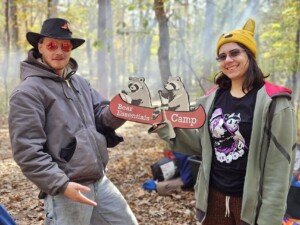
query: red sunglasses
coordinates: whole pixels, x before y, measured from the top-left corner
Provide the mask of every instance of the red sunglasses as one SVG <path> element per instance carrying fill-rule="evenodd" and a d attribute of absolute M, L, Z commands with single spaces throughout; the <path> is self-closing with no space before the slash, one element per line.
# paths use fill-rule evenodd
<path fill-rule="evenodd" d="M 50 51 L 54 51 L 59 48 L 59 43 L 56 41 L 50 41 L 46 42 L 46 48 Z M 62 51 L 67 52 L 71 51 L 73 46 L 72 45 L 70 42 L 66 41 L 62 41 L 60 47 Z"/>

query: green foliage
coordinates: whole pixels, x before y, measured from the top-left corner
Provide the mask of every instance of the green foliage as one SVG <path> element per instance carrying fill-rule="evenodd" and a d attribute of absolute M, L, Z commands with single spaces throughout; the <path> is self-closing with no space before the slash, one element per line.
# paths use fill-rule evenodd
<path fill-rule="evenodd" d="M 279 5 L 279 3 L 275 3 L 271 10 L 273 15 L 260 25 L 260 29 L 261 34 L 259 38 L 260 42 L 260 60 L 264 65 L 264 70 L 271 74 L 285 74 L 290 75 L 297 70 L 294 64 L 294 59 L 296 43 L 296 34 L 298 22 L 296 18 L 299 17 L 299 1 L 285 1 L 284 5 Z"/>
<path fill-rule="evenodd" d="M 289 82 L 294 72 L 299 72 L 295 62 L 300 62 L 300 54 L 296 50 L 296 34 L 300 17 L 300 0 L 271 1 L 247 0 L 236 1 L 218 0 L 191 0 L 187 1 L 175 0 L 164 0 L 164 10 L 168 19 L 168 29 L 170 36 L 170 49 L 169 53 L 171 70 L 173 74 L 182 76 L 192 91 L 191 96 L 195 97 L 203 94 L 198 82 L 202 78 L 213 81 L 213 77 L 218 71 L 218 65 L 215 61 L 215 49 L 217 39 L 222 32 L 240 28 L 249 17 L 255 18 L 256 23 L 255 37 L 258 45 L 258 58 L 259 64 L 265 74 L 271 74 L 270 79 L 276 83 L 291 86 Z M 107 28 L 104 33 L 107 40 L 98 40 L 98 0 L 59 0 L 57 6 L 52 7 L 53 16 L 68 18 L 71 23 L 71 28 L 75 37 L 85 38 L 86 44 L 72 52 L 74 58 L 79 62 L 79 72 L 88 77 L 92 84 L 99 83 L 101 71 L 97 73 L 97 52 L 105 50 L 107 54 L 106 65 L 106 76 L 110 76 L 111 71 L 115 70 L 117 78 L 109 78 L 113 81 L 108 84 L 110 89 L 115 85 L 120 89 L 125 89 L 129 75 L 140 74 L 146 77 L 149 84 L 154 85 L 149 88 L 157 89 L 161 84 L 157 53 L 160 46 L 158 23 L 155 18 L 154 5 L 154 0 L 110 0 L 112 15 L 107 14 Z M 19 75 L 18 66 L 11 64 L 17 60 L 24 60 L 26 51 L 31 47 L 27 42 L 25 36 L 28 31 L 40 32 L 42 22 L 46 19 L 48 12 L 46 0 L 15 0 L 16 8 L 18 35 L 18 43 L 10 43 L 10 60 L 7 77 L 16 81 Z M 5 37 L 5 0 L 0 0 L 0 26 L 1 30 L 0 35 L 2 41 Z M 0 87 L 0 108 L 0 113 L 6 108 L 4 98 L 6 90 Z M 0 67 L 4 69 L 5 50 L 4 46 L 0 46 Z M 22 54 L 18 59 L 14 58 L 16 53 L 12 51 L 18 44 Z M 12 18 L 10 17 L 9 29 L 11 38 L 13 25 Z M 10 83 L 9 91 L 15 86 L 17 82 Z M 0 76 L 0 86 L 5 82 Z M 204 70 L 209 63 L 210 71 Z M 111 60 L 115 56 L 115 65 Z M 120 84 L 114 80 L 121 80 Z"/>
<path fill-rule="evenodd" d="M 127 11 L 134 11 L 132 10 L 136 9 L 136 4 L 132 3 L 133 4 L 129 4 L 127 9 L 129 10 Z"/>
<path fill-rule="evenodd" d="M 103 42 L 100 40 L 98 40 L 93 43 L 93 47 L 94 47 L 101 51 L 103 48 Z"/>

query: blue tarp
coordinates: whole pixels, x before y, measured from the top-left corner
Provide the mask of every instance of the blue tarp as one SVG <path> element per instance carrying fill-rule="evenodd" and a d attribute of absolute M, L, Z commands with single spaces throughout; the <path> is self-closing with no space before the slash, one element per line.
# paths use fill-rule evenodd
<path fill-rule="evenodd" d="M 13 218 L 11 216 L 1 204 L 0 205 L 0 224 L 3 225 L 17 225 Z"/>
<path fill-rule="evenodd" d="M 184 187 L 193 187 L 194 185 L 194 179 L 192 173 L 192 169 L 189 161 L 188 158 L 191 155 L 188 155 L 176 152 L 173 152 L 173 154 L 176 160 L 179 171 L 179 174 L 184 185 Z"/>

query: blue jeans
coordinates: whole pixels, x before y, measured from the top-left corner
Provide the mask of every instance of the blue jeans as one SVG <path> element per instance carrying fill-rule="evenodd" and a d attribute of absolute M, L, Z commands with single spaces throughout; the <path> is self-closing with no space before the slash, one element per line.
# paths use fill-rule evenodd
<path fill-rule="evenodd" d="M 54 196 L 48 195 L 45 199 L 46 225 L 137 225 L 138 223 L 135 217 L 123 196 L 113 183 L 105 176 L 103 178 L 93 184 L 87 185 L 91 190 L 90 192 L 81 192 L 86 196 L 93 201 L 97 202 L 97 206 L 95 207 L 80 203 L 75 202 L 67 198 L 62 194 Z"/>

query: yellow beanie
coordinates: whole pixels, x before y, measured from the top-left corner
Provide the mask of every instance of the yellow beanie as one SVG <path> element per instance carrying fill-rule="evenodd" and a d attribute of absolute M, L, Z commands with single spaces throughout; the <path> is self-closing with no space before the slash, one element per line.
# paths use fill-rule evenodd
<path fill-rule="evenodd" d="M 217 43 L 217 55 L 219 54 L 219 50 L 222 45 L 231 42 L 235 42 L 243 44 L 245 46 L 253 53 L 254 57 L 256 57 L 257 50 L 256 43 L 254 39 L 254 36 L 255 22 L 253 19 L 249 19 L 245 24 L 241 30 L 235 30 L 225 33 L 222 34 Z"/>

